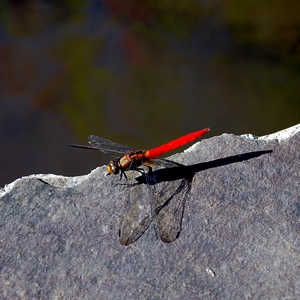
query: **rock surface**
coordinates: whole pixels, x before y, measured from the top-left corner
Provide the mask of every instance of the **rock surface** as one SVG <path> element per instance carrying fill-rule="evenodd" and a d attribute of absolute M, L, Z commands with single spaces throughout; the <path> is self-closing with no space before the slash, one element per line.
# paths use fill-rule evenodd
<path fill-rule="evenodd" d="M 191 190 L 187 196 L 180 235 L 172 244 L 156 239 L 152 224 L 138 240 L 128 247 L 120 245 L 118 235 L 120 220 L 123 214 L 127 191 L 132 188 L 122 184 L 118 176 L 104 176 L 105 167 L 99 167 L 86 176 L 71 178 L 52 175 L 34 175 L 17 180 L 0 191 L 0 255 L 1 259 L 0 280 L 0 299 L 227 299 L 300 299 L 300 242 L 299 235 L 300 221 L 299 175 L 300 171 L 300 124 L 272 135 L 258 138 L 251 135 L 237 136 L 227 134 L 200 141 L 183 153 L 174 155 L 170 159 L 190 166 L 188 170 L 193 173 Z M 161 177 L 161 182 L 154 187 L 156 194 L 169 183 L 176 189 L 180 184 L 185 173 L 181 177 L 179 172 L 175 178 Z M 148 198 L 147 184 L 141 184 L 140 187 Z"/>

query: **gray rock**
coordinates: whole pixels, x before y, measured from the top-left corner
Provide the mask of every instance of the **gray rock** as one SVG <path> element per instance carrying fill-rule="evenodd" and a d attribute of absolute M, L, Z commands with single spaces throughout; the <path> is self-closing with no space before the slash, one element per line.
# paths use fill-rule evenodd
<path fill-rule="evenodd" d="M 105 167 L 99 167 L 86 176 L 71 178 L 52 175 L 33 175 L 19 179 L 3 188 L 0 193 L 0 243 L 1 271 L 0 299 L 234 299 L 300 299 L 300 282 L 299 278 L 300 258 L 299 222 L 300 210 L 299 186 L 300 160 L 300 124 L 274 135 L 258 138 L 251 135 L 238 136 L 227 134 L 203 140 L 182 153 L 174 155 L 170 159 L 188 166 L 171 170 L 154 169 L 153 175 L 160 183 L 147 187 L 139 173 L 132 171 L 140 184 L 132 186 L 118 176 L 104 176 Z M 127 247 L 120 244 L 118 233 L 124 215 L 132 213 L 126 204 L 137 191 L 143 194 L 133 210 L 140 209 L 144 217 L 153 198 L 158 197 L 161 191 L 176 190 L 183 181 L 184 176 L 191 178 L 191 190 L 187 193 L 180 235 L 173 243 L 164 243 L 157 237 L 152 224 L 135 243 Z M 178 201 L 179 196 L 169 201 Z"/>

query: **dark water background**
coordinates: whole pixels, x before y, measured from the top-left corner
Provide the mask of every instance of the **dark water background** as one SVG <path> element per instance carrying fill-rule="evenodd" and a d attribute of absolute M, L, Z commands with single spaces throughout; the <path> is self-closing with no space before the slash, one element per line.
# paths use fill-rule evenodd
<path fill-rule="evenodd" d="M 1 140 L 0 171 L 0 187 L 22 176 L 37 173 L 54 173 L 68 176 L 85 174 L 97 166 L 107 162 L 110 158 L 97 152 L 68 148 L 69 143 L 85 143 L 88 135 L 95 134 L 135 148 L 148 149 L 187 133 L 209 126 L 212 130 L 206 137 L 224 133 L 265 135 L 300 123 L 300 5 L 298 0 L 286 1 L 188 1 L 184 0 L 142 1 L 109 0 L 103 1 L 26 1 L 1 1 L 0 8 L 1 25 L 0 30 L 0 134 Z"/>

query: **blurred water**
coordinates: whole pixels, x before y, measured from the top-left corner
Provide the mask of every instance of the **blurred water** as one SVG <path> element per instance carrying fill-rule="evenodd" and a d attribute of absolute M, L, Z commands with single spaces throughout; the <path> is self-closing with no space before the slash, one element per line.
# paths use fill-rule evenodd
<path fill-rule="evenodd" d="M 209 126 L 211 130 L 207 137 L 227 132 L 236 134 L 249 133 L 264 135 L 299 123 L 300 115 L 299 26 L 295 11 L 298 7 L 292 0 L 288 9 L 281 10 L 282 1 L 277 1 L 277 6 L 265 7 L 260 2 L 246 1 L 243 7 L 234 1 L 228 2 L 207 2 L 172 1 L 142 2 L 117 0 L 97 1 L 78 1 L 62 3 L 46 1 L 18 1 L 3 2 L 0 7 L 1 18 L 0 37 L 0 134 L 1 138 L 0 175 L 0 187 L 19 177 L 33 173 L 52 173 L 66 175 L 82 175 L 111 159 L 99 153 L 69 148 L 68 143 L 85 143 L 88 135 L 95 134 L 135 148 L 153 147 L 184 134 Z M 252 10 L 250 19 L 247 8 L 250 4 Z M 282 12 L 279 18 L 276 10 Z"/>

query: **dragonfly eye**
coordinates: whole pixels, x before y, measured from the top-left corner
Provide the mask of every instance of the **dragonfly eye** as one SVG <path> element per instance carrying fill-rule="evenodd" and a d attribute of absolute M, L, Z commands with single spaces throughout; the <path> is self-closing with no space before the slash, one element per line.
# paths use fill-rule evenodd
<path fill-rule="evenodd" d="M 110 161 L 109 165 L 107 167 L 107 171 L 111 174 L 115 174 L 116 176 L 119 172 L 119 166 L 117 161 Z"/>

